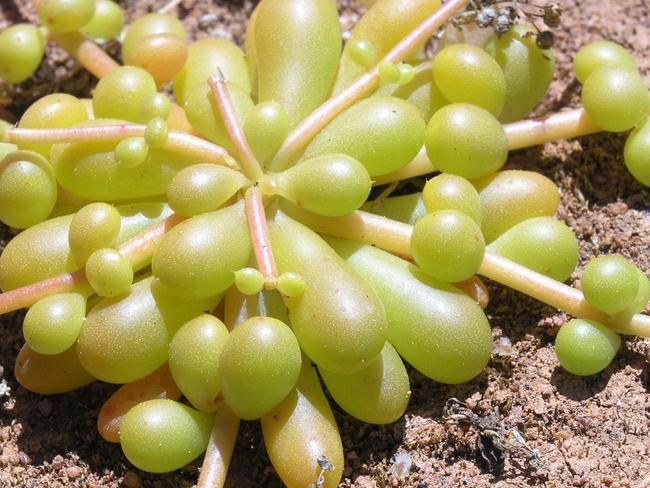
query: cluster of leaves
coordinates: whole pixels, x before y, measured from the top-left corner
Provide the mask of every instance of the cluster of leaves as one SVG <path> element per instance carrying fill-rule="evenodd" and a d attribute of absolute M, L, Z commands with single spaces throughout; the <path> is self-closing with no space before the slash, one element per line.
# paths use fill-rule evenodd
<path fill-rule="evenodd" d="M 29 307 L 23 326 L 26 343 L 17 359 L 16 376 L 26 388 L 41 394 L 62 393 L 99 380 L 123 385 L 105 402 L 97 423 L 103 438 L 118 443 L 135 466 L 153 472 L 174 471 L 206 451 L 199 486 L 222 485 L 240 420 L 260 420 L 269 456 L 281 479 L 289 486 L 336 486 L 344 469 L 341 440 L 321 380 L 334 401 L 355 418 L 374 424 L 392 423 L 406 411 L 410 388 L 404 360 L 430 379 L 454 385 L 475 378 L 490 360 L 493 339 L 484 311 L 488 297 L 479 273 L 581 317 L 563 326 L 555 344 L 560 364 L 575 375 L 592 375 L 606 368 L 621 345 L 617 332 L 650 336 L 650 320 L 641 314 L 650 294 L 647 275 L 623 258 L 607 255 L 593 260 L 582 275 L 583 294 L 565 284 L 578 262 L 578 243 L 570 229 L 554 217 L 560 199 L 552 181 L 531 171 L 502 171 L 509 150 L 603 130 L 632 131 L 625 149 L 626 165 L 638 180 L 650 184 L 650 97 L 631 54 L 612 42 L 586 45 L 575 58 L 576 77 L 584 84 L 582 109 L 549 115 L 541 121 L 523 120 L 544 96 L 554 73 L 551 33 L 535 25 L 558 26 L 561 10 L 556 3 L 537 8 L 525 2 L 400 0 L 375 1 L 343 46 L 338 14 L 332 0 L 262 0 L 248 25 L 245 50 L 219 38 L 189 43 L 182 23 L 170 14 L 148 14 L 134 21 L 122 35 L 123 66 L 118 66 L 91 40 L 117 37 L 125 22 L 121 9 L 109 0 L 41 0 L 38 13 L 45 29 L 22 23 L 0 33 L 0 77 L 16 84 L 30 77 L 43 57 L 45 38 L 59 43 L 100 79 L 91 101 L 57 93 L 35 102 L 14 127 L 3 123 L 0 147 L 0 221 L 23 230 L 0 255 L 0 311 Z M 498 451 L 518 446 L 536 463 L 536 452 L 454 404 L 450 413 L 479 427 Z M 452 24 L 468 29 L 468 42 L 441 46 L 430 60 L 420 48 L 453 17 Z M 420 193 L 389 198 L 395 182 L 436 171 Z M 367 202 L 373 185 L 392 184 L 375 201 Z M 177 105 L 161 89 L 171 85 Z M 470 35 L 483 28 L 490 37 Z"/>

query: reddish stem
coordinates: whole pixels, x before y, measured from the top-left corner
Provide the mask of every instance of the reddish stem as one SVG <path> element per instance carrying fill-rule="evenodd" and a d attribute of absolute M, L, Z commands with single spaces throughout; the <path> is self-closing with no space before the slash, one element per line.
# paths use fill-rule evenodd
<path fill-rule="evenodd" d="M 84 127 L 62 128 L 35 129 L 29 128 L 11 128 L 6 131 L 6 138 L 7 142 L 18 144 L 25 143 L 67 143 L 93 141 L 118 141 L 130 137 L 144 136 L 146 126 L 133 124 L 118 124 L 116 125 Z"/>
<path fill-rule="evenodd" d="M 48 32 L 48 38 L 63 48 L 82 66 L 97 78 L 100 79 L 104 77 L 112 71 L 121 66 L 114 60 L 99 46 L 91 40 L 87 39 L 81 34 L 77 32 L 71 33 L 60 33 Z M 176 116 L 180 124 L 185 127 L 192 127 L 187 119 L 184 112 L 181 108 L 174 104 L 177 114 Z M 37 1 L 34 8 L 37 9 Z"/>
<path fill-rule="evenodd" d="M 43 298 L 57 294 L 71 292 L 80 289 L 88 285 L 83 269 L 63 274 L 0 294 L 0 315 L 31 306 Z M 148 228 L 136 236 L 120 245 L 118 249 L 132 264 L 136 268 L 146 265 L 151 258 L 156 247 L 166 232 L 183 220 L 182 216 L 172 215 L 163 221 Z"/>
<path fill-rule="evenodd" d="M 340 113 L 361 98 L 370 94 L 379 84 L 379 76 L 378 65 L 382 62 L 396 63 L 401 61 L 416 47 L 425 43 L 429 37 L 455 14 L 467 4 L 469 0 L 450 0 L 437 11 L 426 19 L 416 27 L 404 38 L 370 71 L 360 77 L 340 92 L 328 100 L 313 112 L 290 133 L 272 161 L 270 167 L 273 171 L 281 171 L 294 164 L 302 151 L 315 135 Z"/>
<path fill-rule="evenodd" d="M 261 177 L 263 173 L 260 165 L 252 151 L 248 143 L 235 109 L 234 105 L 224 78 L 220 71 L 218 76 L 212 76 L 207 80 L 216 101 L 225 126 L 232 141 L 242 166 L 242 170 L 251 180 L 256 181 Z"/>
<path fill-rule="evenodd" d="M 240 421 L 231 411 L 225 402 L 221 402 L 215 415 L 213 428 L 204 459 L 199 479 L 197 484 L 197 488 L 220 488 L 224 486 L 229 465 L 238 433 Z"/>
<path fill-rule="evenodd" d="M 178 6 L 184 0 L 170 0 L 169 2 L 158 10 L 158 13 L 164 14 L 168 13 Z"/>
<path fill-rule="evenodd" d="M 130 124 L 116 124 L 116 125 L 50 129 L 11 128 L 3 131 L 2 137 L 5 141 L 17 144 L 26 143 L 67 143 L 95 141 L 118 141 L 130 137 L 143 137 L 146 129 L 146 125 Z M 164 148 L 171 151 L 187 154 L 211 163 L 222 164 L 234 169 L 240 168 L 225 149 L 208 141 L 184 132 L 170 131 Z"/>
<path fill-rule="evenodd" d="M 161 222 L 149 227 L 132 238 L 122 243 L 118 248 L 119 252 L 128 259 L 134 268 L 141 268 L 147 265 L 152 256 L 157 246 L 167 232 L 185 219 L 185 217 L 179 215 L 173 214 Z"/>
<path fill-rule="evenodd" d="M 0 314 L 4 314 L 28 307 L 46 297 L 57 294 L 71 292 L 88 285 L 84 272 L 78 269 L 77 271 L 60 275 L 0 294 Z"/>
<path fill-rule="evenodd" d="M 120 426 L 127 412 L 135 406 L 148 400 L 163 399 L 178 400 L 182 395 L 174 381 L 167 361 L 163 366 L 141 379 L 123 385 L 112 394 L 103 404 L 97 418 L 97 425 L 98 431 L 103 438 L 109 442 L 120 443 L 119 432 Z"/>
<path fill-rule="evenodd" d="M 112 59 L 109 55 L 93 42 L 87 39 L 81 34 L 77 32 L 71 33 L 59 33 L 49 32 L 49 38 L 65 49 L 75 60 L 96 77 L 100 79 L 121 65 Z"/>
<path fill-rule="evenodd" d="M 277 283 L 278 273 L 272 250 L 261 190 L 256 186 L 247 189 L 245 197 L 246 214 L 256 259 L 260 271 L 265 278 L 265 289 L 275 289 Z"/>

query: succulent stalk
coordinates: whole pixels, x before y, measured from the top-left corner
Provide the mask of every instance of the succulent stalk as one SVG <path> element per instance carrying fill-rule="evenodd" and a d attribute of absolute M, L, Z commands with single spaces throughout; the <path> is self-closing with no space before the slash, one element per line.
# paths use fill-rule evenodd
<path fill-rule="evenodd" d="M 453 16 L 467 5 L 470 0 L 451 0 L 419 25 L 404 38 L 372 69 L 363 75 L 342 91 L 328 100 L 313 112 L 304 120 L 289 134 L 268 167 L 274 171 L 282 171 L 295 163 L 303 150 L 314 137 L 321 130 L 339 114 L 357 101 L 371 93 L 379 84 L 380 80 L 378 67 L 382 62 L 397 63 L 401 61 L 416 47 L 421 45 Z"/>
<path fill-rule="evenodd" d="M 24 308 L 29 307 L 45 297 L 57 294 L 70 292 L 81 289 L 89 284 L 82 269 L 63 274 L 0 294 L 0 315 Z M 157 245 L 165 234 L 185 218 L 177 215 L 172 215 L 163 221 L 145 230 L 122 244 L 118 248 L 119 252 L 126 257 L 135 268 L 140 268 L 148 264 L 154 252 Z"/>
<path fill-rule="evenodd" d="M 15 128 L 6 129 L 0 134 L 0 138 L 5 142 L 17 144 L 26 143 L 67 143 L 95 141 L 119 141 L 131 137 L 144 137 L 146 125 L 130 124 L 119 124 L 103 126 L 43 129 Z M 206 162 L 225 165 L 233 169 L 238 169 L 239 165 L 228 153 L 225 149 L 204 139 L 182 132 L 170 131 L 163 149 L 179 152 L 202 159 Z"/>
<path fill-rule="evenodd" d="M 557 140 L 574 138 L 603 131 L 592 122 L 583 108 L 576 108 L 516 122 L 504 124 L 503 128 L 507 138 L 509 151 L 539 145 Z M 430 162 L 424 146 L 414 159 L 398 171 L 375 178 L 374 185 L 379 185 L 414 177 L 421 176 L 436 171 L 435 163 Z"/>
<path fill-rule="evenodd" d="M 246 139 L 241 123 L 238 119 L 236 111 L 231 97 L 225 82 L 224 75 L 220 72 L 217 76 L 213 76 L 208 79 L 208 83 L 212 93 L 217 102 L 219 110 L 242 167 L 242 171 L 253 181 L 259 180 L 263 173 L 262 169 L 251 149 Z"/>
<path fill-rule="evenodd" d="M 607 325 L 620 333 L 650 338 L 650 317 L 642 314 L 636 314 L 628 320 L 619 320 L 613 321 L 611 317 L 597 310 L 587 303 L 582 293 L 578 290 L 493 253 L 486 251 L 478 273 L 484 276 L 530 296 L 579 318 L 592 319 Z M 372 245 L 401 256 L 411 258 L 410 238 L 413 227 L 407 224 L 361 211 L 357 211 L 344 217 L 323 217 L 302 211 L 291 214 L 297 219 L 317 232 L 334 237 L 341 238 Z"/>

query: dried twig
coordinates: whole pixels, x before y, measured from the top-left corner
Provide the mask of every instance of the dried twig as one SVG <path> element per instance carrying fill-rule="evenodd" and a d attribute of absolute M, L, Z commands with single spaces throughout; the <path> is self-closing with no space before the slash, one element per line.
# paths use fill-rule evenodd
<path fill-rule="evenodd" d="M 478 432 L 477 446 L 482 458 L 497 470 L 501 468 L 505 454 L 523 457 L 530 466 L 540 470 L 546 465 L 540 458 L 539 450 L 529 447 L 524 438 L 516 428 L 511 429 L 505 428 L 502 424 L 498 408 L 498 406 L 494 414 L 482 417 L 473 412 L 465 403 L 456 398 L 450 398 L 446 403 L 443 410 L 443 415 L 448 424 L 456 424 L 463 423 L 471 425 Z"/>

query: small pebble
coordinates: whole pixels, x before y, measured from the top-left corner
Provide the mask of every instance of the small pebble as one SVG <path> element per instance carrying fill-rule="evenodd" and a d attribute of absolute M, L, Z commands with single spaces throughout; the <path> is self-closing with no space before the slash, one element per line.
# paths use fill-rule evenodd
<path fill-rule="evenodd" d="M 538 415 L 542 415 L 546 410 L 546 407 L 544 402 L 541 398 L 537 398 L 534 402 L 533 405 L 533 409 L 534 413 Z"/>
<path fill-rule="evenodd" d="M 139 476 L 135 472 L 131 471 L 126 471 L 123 478 L 123 483 L 126 488 L 142 488 L 143 484 Z"/>
<path fill-rule="evenodd" d="M 473 410 L 474 409 L 478 406 L 478 402 L 481 400 L 482 396 L 480 392 L 476 392 L 467 398 L 465 402 L 469 408 Z"/>
<path fill-rule="evenodd" d="M 58 455 L 52 459 L 51 464 L 51 465 L 54 470 L 57 470 L 61 469 L 64 463 L 64 459 L 62 456 Z"/>
<path fill-rule="evenodd" d="M 0 380 L 0 397 L 7 396 L 9 397 L 11 394 L 11 388 L 8 384 L 5 379 L 1 379 L 3 380 Z"/>
<path fill-rule="evenodd" d="M 74 479 L 79 478 L 82 474 L 82 473 L 81 469 L 75 466 L 73 466 L 66 469 L 66 474 L 68 478 L 73 480 Z"/>
<path fill-rule="evenodd" d="M 209 30 L 210 37 L 225 39 L 234 42 L 234 38 L 231 32 L 228 31 L 220 27 L 216 27 L 218 28 L 213 28 Z"/>
<path fill-rule="evenodd" d="M 409 475 L 412 465 L 412 460 L 411 456 L 405 453 L 397 453 L 394 458 L 394 461 L 390 469 L 391 473 L 399 480 L 403 480 Z"/>
<path fill-rule="evenodd" d="M 518 355 L 512 346 L 511 340 L 505 336 L 501 336 L 493 347 L 493 354 L 497 356 L 506 357 L 514 357 Z"/>
<path fill-rule="evenodd" d="M 564 440 L 569 438 L 570 436 L 571 438 L 571 432 L 567 430 L 562 430 L 558 432 L 557 432 L 555 436 L 556 440 Z"/>
<path fill-rule="evenodd" d="M 48 399 L 45 399 L 38 402 L 38 409 L 41 415 L 45 417 L 49 417 L 51 415 L 53 408 L 52 402 Z"/>
<path fill-rule="evenodd" d="M 548 384 L 550 385 L 544 385 L 541 389 L 541 393 L 543 397 L 550 397 L 553 393 L 554 390 L 552 385 Z"/>
<path fill-rule="evenodd" d="M 202 15 L 199 20 L 199 28 L 203 30 L 207 29 L 211 27 L 216 24 L 217 20 L 217 16 L 216 15 L 211 13 L 207 13 L 207 14 Z"/>
<path fill-rule="evenodd" d="M 25 452 L 21 451 L 20 451 L 18 455 L 19 459 L 21 464 L 26 465 L 30 464 L 32 460 L 31 459 Z"/>
<path fill-rule="evenodd" d="M 628 210 L 628 207 L 626 203 L 621 201 L 617 201 L 609 205 L 609 209 L 610 213 L 614 216 L 617 216 L 625 214 Z"/>

